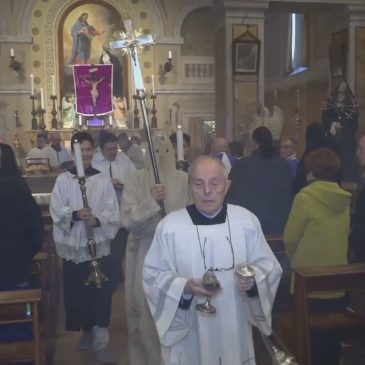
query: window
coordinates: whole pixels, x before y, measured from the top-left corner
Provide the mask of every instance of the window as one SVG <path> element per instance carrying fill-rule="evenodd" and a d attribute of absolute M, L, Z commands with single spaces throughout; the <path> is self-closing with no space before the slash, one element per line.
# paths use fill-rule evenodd
<path fill-rule="evenodd" d="M 302 14 L 292 13 L 294 14 L 290 14 L 289 27 L 288 52 L 288 62 L 287 73 L 291 75 L 299 73 L 304 71 L 309 68 L 308 61 L 308 48 L 307 25 L 306 17 Z"/>

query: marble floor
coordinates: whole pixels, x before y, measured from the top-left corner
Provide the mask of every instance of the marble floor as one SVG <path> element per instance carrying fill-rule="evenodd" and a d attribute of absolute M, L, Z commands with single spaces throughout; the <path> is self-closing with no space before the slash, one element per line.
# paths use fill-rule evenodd
<path fill-rule="evenodd" d="M 91 365 L 98 364 L 94 361 L 91 353 L 78 351 L 76 349 L 76 345 L 79 339 L 80 335 L 79 333 L 68 332 L 64 331 L 64 316 L 63 309 L 61 309 L 58 324 L 58 329 L 56 349 L 54 361 L 54 365 Z M 111 342 L 113 349 L 117 355 L 118 360 L 117 365 L 129 365 L 127 345 L 127 327 L 125 314 L 124 297 L 124 293 L 123 289 L 118 289 L 114 294 L 113 299 L 112 318 L 110 330 Z"/>

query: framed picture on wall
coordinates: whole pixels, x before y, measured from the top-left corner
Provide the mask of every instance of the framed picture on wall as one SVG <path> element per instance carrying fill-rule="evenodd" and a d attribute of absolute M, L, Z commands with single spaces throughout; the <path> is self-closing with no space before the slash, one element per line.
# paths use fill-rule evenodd
<path fill-rule="evenodd" d="M 104 46 L 108 41 L 115 39 L 116 34 L 124 29 L 123 27 L 122 14 L 119 14 L 115 8 L 106 1 L 99 0 L 99 1 L 91 1 L 75 2 L 75 4 L 71 4 L 60 23 L 58 34 L 59 40 L 59 50 L 60 78 L 61 92 L 62 96 L 70 95 L 74 95 L 73 65 L 113 63 L 113 95 L 117 97 L 126 97 L 128 101 L 128 57 L 117 57 L 105 51 Z"/>
<path fill-rule="evenodd" d="M 238 40 L 233 41 L 233 68 L 234 74 L 253 74 L 257 75 L 259 71 L 260 43 L 259 39 L 245 40 Z"/>
<path fill-rule="evenodd" d="M 347 28 L 338 32 L 332 34 L 331 39 L 331 44 L 329 50 L 329 55 L 331 75 L 332 79 L 342 79 L 346 80 L 347 56 Z"/>

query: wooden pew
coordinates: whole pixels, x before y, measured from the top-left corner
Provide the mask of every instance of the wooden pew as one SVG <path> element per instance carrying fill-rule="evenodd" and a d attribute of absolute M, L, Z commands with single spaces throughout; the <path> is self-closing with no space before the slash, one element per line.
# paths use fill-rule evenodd
<path fill-rule="evenodd" d="M 342 291 L 365 290 L 365 264 L 355 264 L 353 265 L 343 265 L 326 267 L 304 268 L 294 270 L 295 279 L 294 296 L 294 309 L 292 313 L 283 313 L 274 315 L 274 330 L 280 339 L 286 344 L 289 349 L 293 351 L 299 364 L 304 365 L 310 365 L 310 330 L 330 330 L 335 331 L 343 338 L 348 338 L 365 334 L 365 319 L 350 309 L 342 311 L 319 313 L 310 313 L 308 307 L 308 298 L 309 294 L 324 292 Z"/>
<path fill-rule="evenodd" d="M 0 364 L 7 364 L 34 361 L 34 365 L 42 365 L 42 360 L 39 307 L 41 299 L 41 289 L 32 289 L 30 290 L 8 291 L 0 292 L 0 325 L 20 323 L 32 323 L 34 338 L 30 341 L 16 342 L 12 344 L 0 344 Z M 28 303 L 31 305 L 31 312 L 27 313 L 26 307 Z"/>

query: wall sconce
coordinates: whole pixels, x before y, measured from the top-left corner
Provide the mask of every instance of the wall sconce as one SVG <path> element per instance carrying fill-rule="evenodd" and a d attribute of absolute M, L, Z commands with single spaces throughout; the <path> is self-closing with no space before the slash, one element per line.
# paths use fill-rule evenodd
<path fill-rule="evenodd" d="M 168 51 L 168 60 L 164 65 L 164 71 L 167 73 L 171 71 L 173 67 L 172 62 L 172 51 Z"/>
<path fill-rule="evenodd" d="M 9 67 L 15 71 L 18 72 L 21 70 L 21 63 L 15 59 L 15 55 L 14 50 L 12 47 L 10 50 L 10 62 Z"/>

